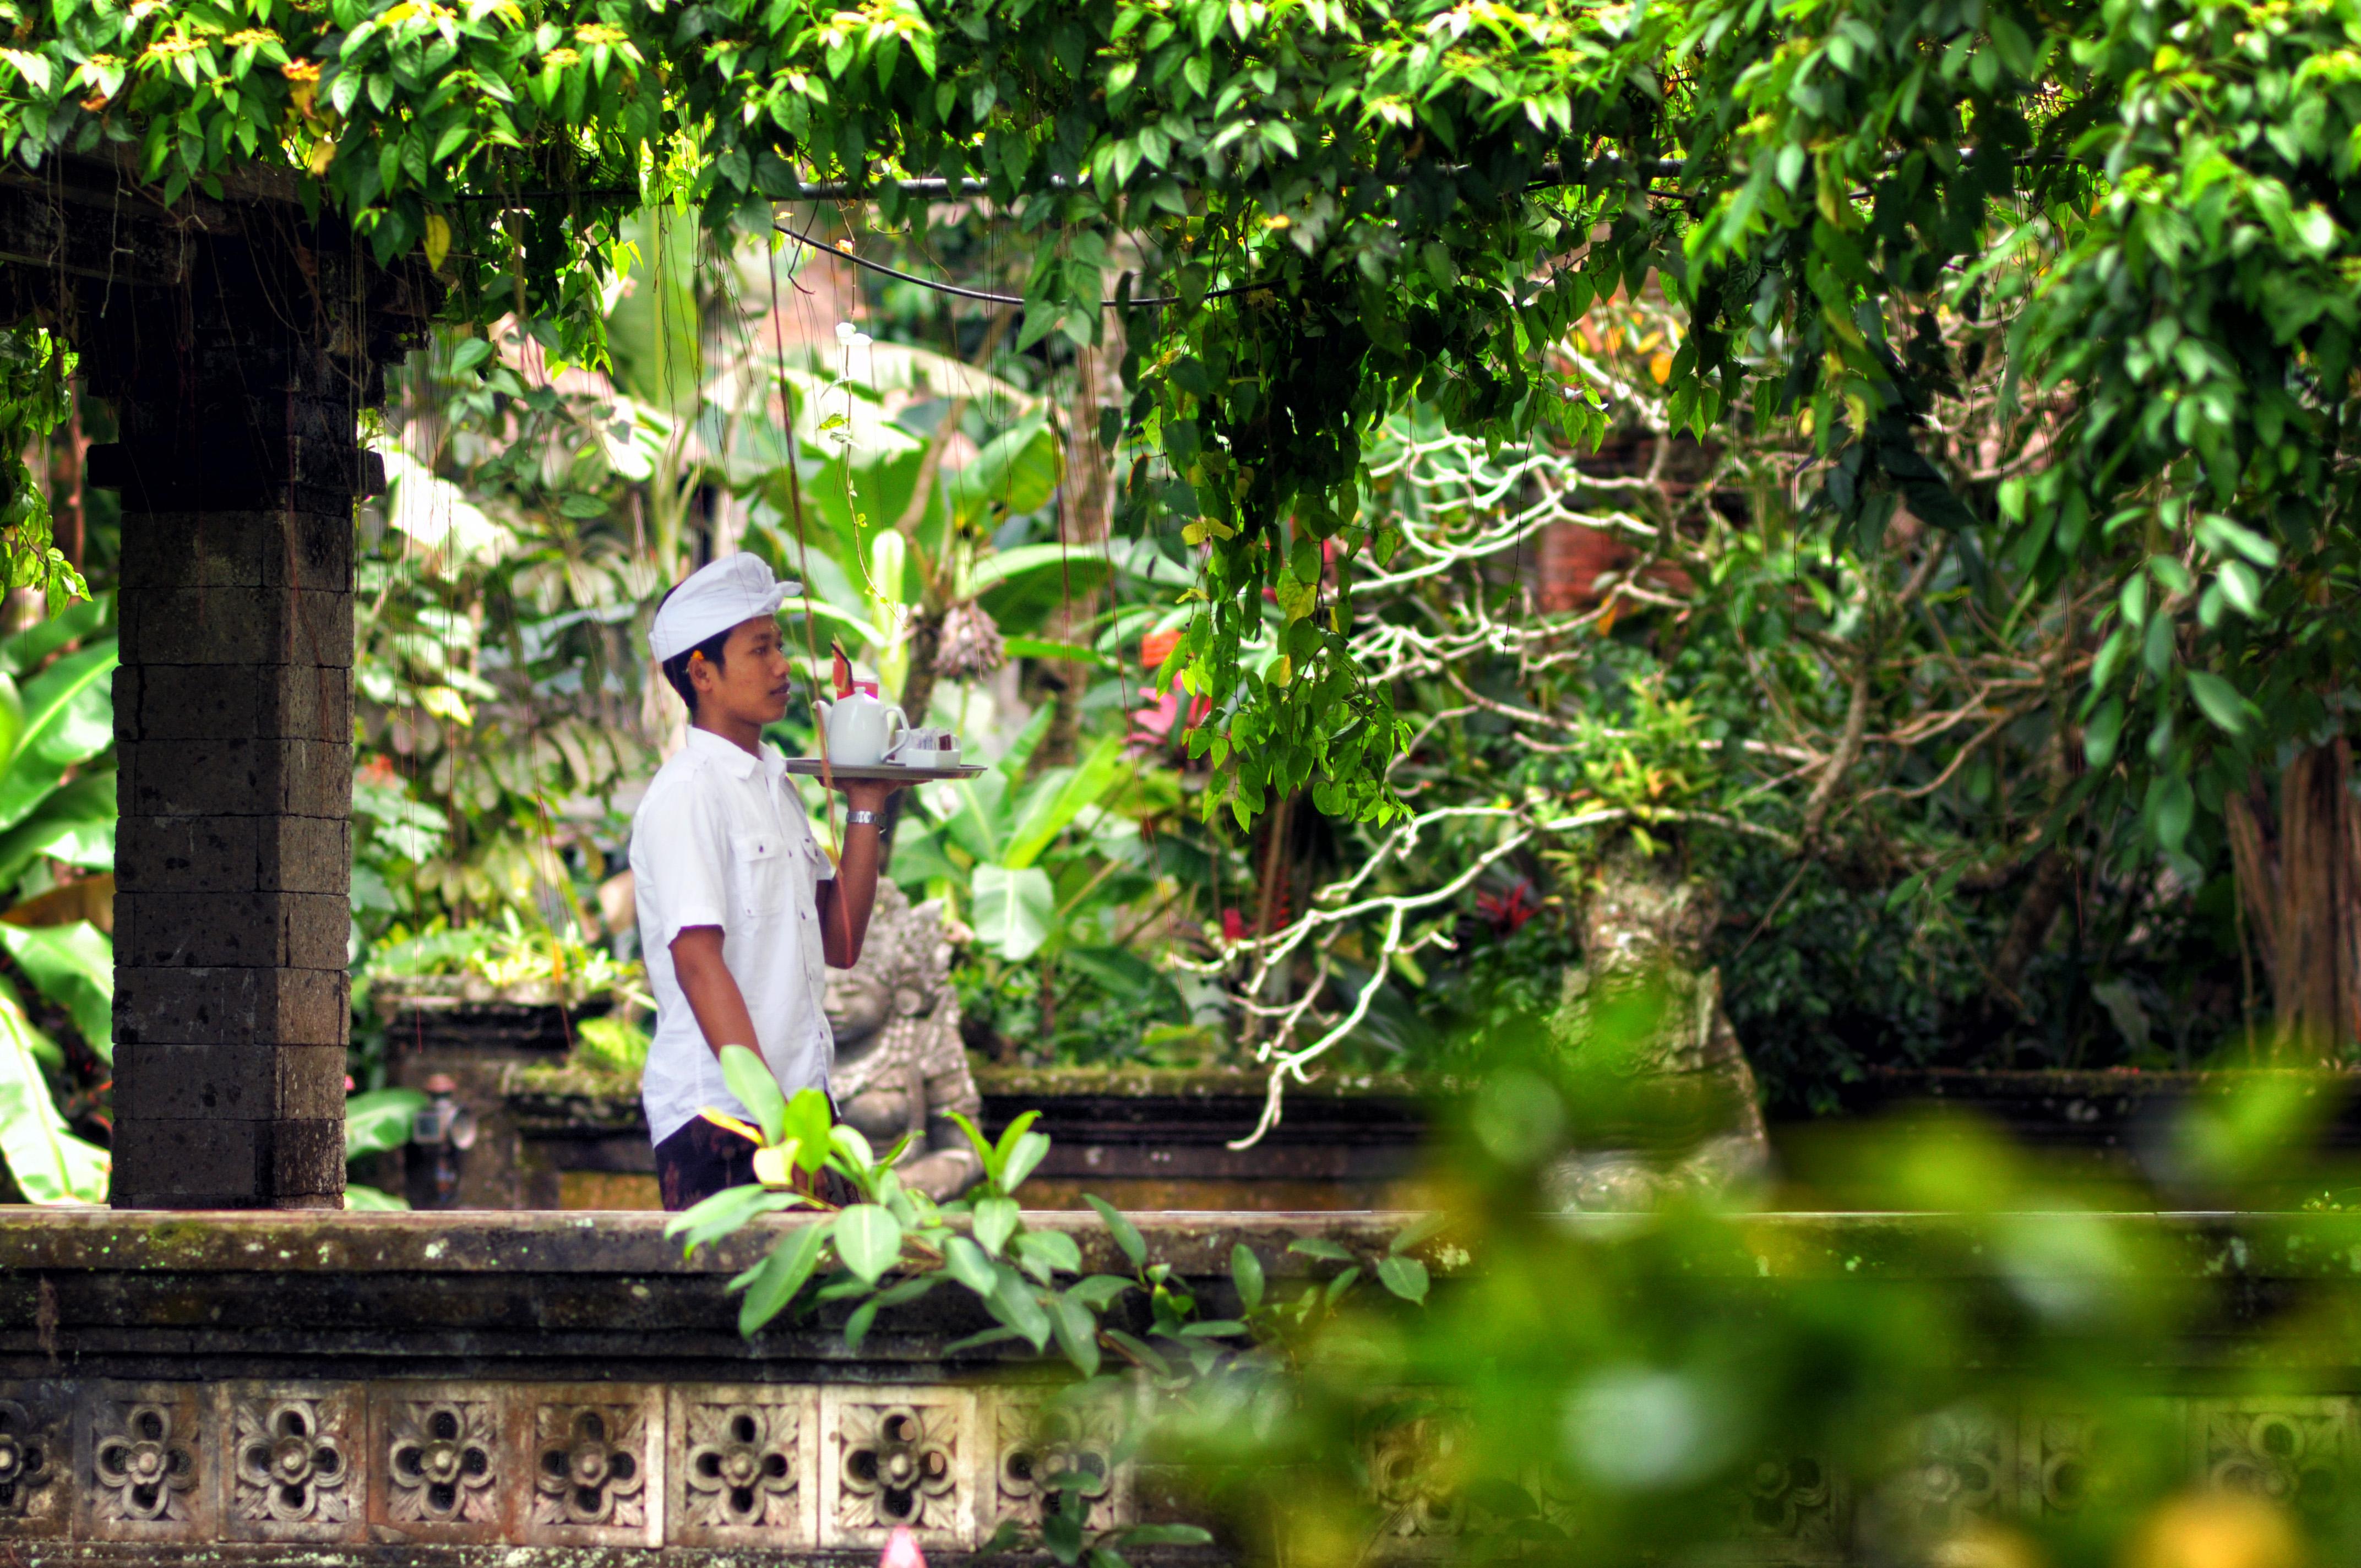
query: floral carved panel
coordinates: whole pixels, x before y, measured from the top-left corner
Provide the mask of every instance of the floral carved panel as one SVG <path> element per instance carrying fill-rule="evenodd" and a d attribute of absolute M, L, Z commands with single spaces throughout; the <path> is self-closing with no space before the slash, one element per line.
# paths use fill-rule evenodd
<path fill-rule="evenodd" d="M 2123 1401 L 2102 1419 L 2085 1411 L 2054 1409 L 2027 1410 L 2020 1424 L 2018 1501 L 2027 1518 L 2070 1516 L 2092 1505 L 2108 1506 L 2131 1494 L 2170 1485 L 2186 1463 L 2188 1408 L 2175 1399 Z"/>
<path fill-rule="evenodd" d="M 60 1391 L 48 1386 L 0 1384 L 0 1538 L 38 1538 L 64 1534 L 69 1526 L 71 1497 L 72 1447 L 68 1408 Z"/>
<path fill-rule="evenodd" d="M 234 1385 L 226 1391 L 227 1426 L 224 1442 L 225 1510 L 227 1533 L 241 1539 L 285 1541 L 360 1540 L 365 1528 L 368 1466 L 364 1404 L 359 1388 Z"/>
<path fill-rule="evenodd" d="M 975 1537 L 975 1402 L 972 1394 L 950 1388 L 828 1388 L 822 1391 L 820 1535 L 822 1547 L 881 1546 L 895 1526 L 909 1526 L 922 1545 L 968 1546 Z"/>
<path fill-rule="evenodd" d="M 1089 1500 L 1085 1529 L 1103 1531 L 1132 1521 L 1129 1470 L 1118 1467 L 1115 1457 L 1122 1434 L 1123 1407 L 1104 1398 L 1085 1401 L 1005 1390 L 987 1397 L 994 1437 L 986 1527 L 995 1529 L 1002 1519 L 1037 1527 L 1056 1492 Z"/>
<path fill-rule="evenodd" d="M 2005 1413 L 1985 1406 L 1964 1403 L 1927 1417 L 1915 1425 L 1903 1463 L 1864 1497 L 1859 1530 L 1875 1555 L 1906 1560 L 1941 1552 L 1944 1544 L 2016 1511 L 2018 1424 L 2013 1410 Z"/>
<path fill-rule="evenodd" d="M 85 1534 L 108 1541 L 208 1539 L 215 1527 L 214 1484 L 209 1468 L 217 1461 L 206 1439 L 207 1416 L 213 1405 L 208 1390 L 191 1384 L 97 1385 L 85 1394 L 82 1413 L 84 1425 L 77 1464 Z"/>
<path fill-rule="evenodd" d="M 1459 1485 L 1466 1425 L 1462 1412 L 1429 1409 L 1425 1413 L 1407 1415 L 1396 1409 L 1375 1420 L 1362 1439 L 1383 1552 L 1394 1556 L 1448 1552 L 1450 1542 L 1466 1527 L 1466 1507 Z"/>
<path fill-rule="evenodd" d="M 808 1549 L 817 1542 L 818 1398 L 817 1389 L 752 1386 L 691 1386 L 672 1390 L 667 1425 L 668 1541 L 673 1544 Z"/>
<path fill-rule="evenodd" d="M 601 1387 L 574 1388 L 536 1387 L 527 1390 L 516 1411 L 527 1470 L 521 1535 L 527 1542 L 555 1544 L 657 1545 L 662 1540 L 662 1401 L 658 1391 Z"/>
<path fill-rule="evenodd" d="M 369 1457 L 375 1482 L 368 1500 L 369 1523 L 381 1537 L 460 1542 L 503 1540 L 509 1517 L 505 1493 L 519 1471 L 505 1438 L 502 1391 L 484 1385 L 381 1384 L 369 1389 Z"/>
<path fill-rule="evenodd" d="M 1849 1500 L 1842 1481 L 1824 1457 L 1818 1454 L 1773 1449 L 1760 1452 L 1741 1467 L 1735 1497 L 1735 1539 L 1743 1545 L 1734 1553 L 1735 1560 L 1800 1563 L 1838 1563 L 1845 1559 L 1850 1524 Z"/>
<path fill-rule="evenodd" d="M 2335 1513 L 2354 1491 L 2356 1402 L 2347 1398 L 2288 1397 L 2264 1400 L 2193 1400 L 2189 1420 L 2194 1467 L 2205 1485 L 2256 1496 L 2316 1519 Z"/>

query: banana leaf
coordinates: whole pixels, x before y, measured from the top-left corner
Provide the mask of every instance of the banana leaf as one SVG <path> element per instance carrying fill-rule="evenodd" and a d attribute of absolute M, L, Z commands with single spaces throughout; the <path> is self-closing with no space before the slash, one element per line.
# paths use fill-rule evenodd
<path fill-rule="evenodd" d="M 105 1201 L 111 1161 L 106 1152 L 71 1133 L 38 1068 L 38 1053 L 49 1043 L 32 1025 L 16 997 L 0 986 L 0 1156 L 19 1190 L 34 1204 Z"/>
<path fill-rule="evenodd" d="M 0 942 L 44 996 L 64 1008 L 93 1051 L 108 1063 L 112 1062 L 111 1014 L 114 988 L 112 940 L 85 920 L 68 925 L 27 927 L 0 924 Z"/>
<path fill-rule="evenodd" d="M 23 734 L 0 775 L 0 828 L 12 828 L 26 820 L 58 786 L 68 769 L 109 749 L 115 738 L 110 676 L 118 661 L 116 643 L 110 639 L 67 655 L 25 685 L 23 694 L 26 720 Z"/>
<path fill-rule="evenodd" d="M 116 773 L 110 769 L 82 774 L 50 792 L 16 825 L 0 832 L 0 890 L 13 889 L 35 860 L 46 856 L 93 870 L 112 869 L 115 862 L 116 826 Z"/>

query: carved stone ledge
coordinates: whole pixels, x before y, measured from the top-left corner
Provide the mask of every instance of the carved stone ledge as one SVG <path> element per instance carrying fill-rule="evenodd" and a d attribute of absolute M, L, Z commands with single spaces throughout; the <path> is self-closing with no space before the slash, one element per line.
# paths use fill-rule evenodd
<path fill-rule="evenodd" d="M 366 1539 L 368 1475 L 365 1401 L 358 1387 L 246 1385 L 233 1385 L 223 1390 L 228 1416 L 222 1450 L 225 1533 L 234 1540 L 347 1542 Z"/>
<path fill-rule="evenodd" d="M 64 1535 L 69 1529 L 73 1455 L 71 1409 L 61 1389 L 48 1384 L 0 1385 L 0 1536 L 19 1539 L 44 1539 Z"/>
<path fill-rule="evenodd" d="M 370 1535 L 377 1541 L 447 1543 L 494 1542 L 508 1539 L 508 1485 L 519 1468 L 506 1441 L 500 1390 L 485 1385 L 383 1384 L 369 1389 L 369 1458 L 382 1480 L 370 1496 Z"/>
<path fill-rule="evenodd" d="M 205 1436 L 210 1390 L 188 1384 L 99 1385 L 82 1400 L 76 1479 L 82 1495 L 82 1534 L 88 1539 L 126 1541 L 193 1541 L 212 1539 L 216 1530 L 214 1452 Z"/>
<path fill-rule="evenodd" d="M 990 1458 L 990 1489 L 981 1492 L 990 1514 L 979 1523 L 981 1533 L 987 1538 L 1003 1519 L 1038 1527 L 1049 1499 L 1051 1479 L 1061 1475 L 1077 1477 L 1079 1489 L 1093 1500 L 1085 1528 L 1094 1531 L 1118 1528 L 1137 1520 L 1132 1472 L 1115 1462 L 1126 1412 L 1113 1399 L 1081 1401 L 1051 1394 L 1008 1390 L 993 1397 L 994 1444 Z"/>
<path fill-rule="evenodd" d="M 818 1543 L 819 1395 L 818 1389 L 754 1386 L 704 1385 L 675 1388 L 671 1395 L 666 1447 L 667 1541 L 684 1546 L 807 1550 Z"/>
<path fill-rule="evenodd" d="M 663 1401 L 661 1389 L 592 1386 L 585 1387 L 534 1387 L 522 1392 L 512 1410 L 532 1488 L 517 1537 L 529 1543 L 550 1545 L 661 1545 L 663 1537 Z"/>
<path fill-rule="evenodd" d="M 976 1396 L 969 1391 L 945 1388 L 831 1387 L 821 1390 L 820 1546 L 881 1548 L 895 1526 L 908 1526 L 923 1547 L 969 1548 L 976 1540 L 977 1486 L 972 1462 L 977 1450 Z"/>

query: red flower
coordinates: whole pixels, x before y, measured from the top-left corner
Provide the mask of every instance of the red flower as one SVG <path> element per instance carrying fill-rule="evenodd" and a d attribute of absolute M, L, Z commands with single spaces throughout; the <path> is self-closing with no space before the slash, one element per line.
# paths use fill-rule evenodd
<path fill-rule="evenodd" d="M 1501 936 L 1511 935 L 1537 913 L 1539 906 L 1530 879 L 1520 878 L 1502 894 L 1478 893 L 1476 902 L 1478 914 Z"/>
<path fill-rule="evenodd" d="M 1234 906 L 1222 910 L 1222 928 L 1224 940 L 1231 942 L 1244 941 L 1248 934 L 1247 924 L 1241 911 Z"/>

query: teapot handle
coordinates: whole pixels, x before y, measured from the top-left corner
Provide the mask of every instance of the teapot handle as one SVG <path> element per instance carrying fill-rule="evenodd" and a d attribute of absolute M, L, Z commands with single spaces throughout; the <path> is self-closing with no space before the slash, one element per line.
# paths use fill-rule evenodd
<path fill-rule="evenodd" d="M 884 717 L 886 722 L 887 739 L 885 749 L 889 753 L 909 729 L 904 709 L 898 705 L 887 705 L 884 710 Z"/>

